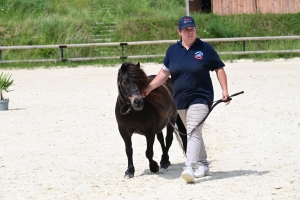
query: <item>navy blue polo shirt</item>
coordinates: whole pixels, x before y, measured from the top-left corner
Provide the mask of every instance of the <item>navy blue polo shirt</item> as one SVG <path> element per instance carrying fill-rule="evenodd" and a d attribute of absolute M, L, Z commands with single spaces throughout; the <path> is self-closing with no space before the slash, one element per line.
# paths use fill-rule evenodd
<path fill-rule="evenodd" d="M 187 50 L 182 45 L 182 41 L 178 41 L 177 43 L 170 46 L 166 52 L 166 56 L 164 59 L 164 66 L 168 68 L 173 82 L 173 96 L 175 104 L 178 110 L 181 109 L 187 109 L 190 105 L 198 103 L 203 104 L 208 104 L 209 108 L 213 105 L 214 94 L 212 82 L 210 75 L 210 71 L 214 71 L 216 69 L 221 68 L 225 66 L 217 53 L 210 44 L 204 42 L 197 38 L 194 44 Z"/>

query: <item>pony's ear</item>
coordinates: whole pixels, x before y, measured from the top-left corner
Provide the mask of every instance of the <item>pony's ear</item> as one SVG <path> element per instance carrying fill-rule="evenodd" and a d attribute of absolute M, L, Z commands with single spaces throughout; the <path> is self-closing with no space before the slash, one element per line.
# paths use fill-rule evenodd
<path fill-rule="evenodd" d="M 126 62 L 125 64 L 124 62 L 121 66 L 120 70 L 123 72 L 126 72 L 127 66 Z"/>
<path fill-rule="evenodd" d="M 140 67 L 140 63 L 139 61 L 136 65 L 139 69 Z"/>

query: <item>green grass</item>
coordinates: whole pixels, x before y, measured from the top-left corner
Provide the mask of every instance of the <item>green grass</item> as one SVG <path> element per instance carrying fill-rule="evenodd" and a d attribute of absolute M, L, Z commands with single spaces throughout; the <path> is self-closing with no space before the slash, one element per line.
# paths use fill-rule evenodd
<path fill-rule="evenodd" d="M 117 22 L 117 26 L 111 37 L 113 42 L 122 42 L 178 39 L 177 24 L 178 19 L 185 14 L 185 0 L 120 0 L 116 1 L 106 0 L 53 0 L 49 1 L 39 0 L 0 0 L 0 46 L 39 45 L 88 43 L 90 38 L 101 30 L 106 30 L 100 25 L 96 26 L 94 22 Z M 299 23 L 300 13 L 275 15 L 276 14 L 258 14 L 254 15 L 246 14 L 240 15 L 218 16 L 211 13 L 191 13 L 197 23 L 197 34 L 201 38 L 247 37 L 300 35 L 300 28 Z M 59 59 L 60 55 L 59 49 L 37 49 L 33 50 L 2 50 L 2 60 L 43 59 L 52 58 Z M 114 56 L 122 56 L 121 47 L 94 47 L 92 48 L 73 48 L 65 50 L 65 58 L 107 56 L 107 53 Z M 252 41 L 246 43 L 246 50 L 271 50 L 300 49 L 300 40 L 283 40 L 281 41 Z M 155 45 L 129 46 L 125 48 L 126 55 L 164 54 L 169 44 Z M 238 56 L 222 55 L 221 58 L 229 60 L 242 58 L 259 59 L 290 58 L 300 54 L 268 54 L 254 55 Z M 220 42 L 211 44 L 220 52 L 227 51 L 242 51 L 242 42 Z M 59 63 L 59 65 L 74 66 L 81 64 L 117 64 L 123 60 L 100 60 L 91 62 L 69 62 Z M 58 65 L 53 63 L 16 63 L 14 64 L 0 64 L 0 68 L 11 67 L 27 67 Z M 151 62 L 161 62 L 163 58 L 141 59 L 132 61 Z"/>

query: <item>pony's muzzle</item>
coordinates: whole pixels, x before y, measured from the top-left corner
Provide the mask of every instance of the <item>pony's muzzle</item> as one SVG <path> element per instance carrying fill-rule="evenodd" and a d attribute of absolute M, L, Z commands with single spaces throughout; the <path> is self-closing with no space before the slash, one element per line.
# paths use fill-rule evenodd
<path fill-rule="evenodd" d="M 143 109 L 144 104 L 144 100 L 141 96 L 139 97 L 134 97 L 132 102 L 131 103 L 132 106 L 134 110 L 139 111 Z"/>

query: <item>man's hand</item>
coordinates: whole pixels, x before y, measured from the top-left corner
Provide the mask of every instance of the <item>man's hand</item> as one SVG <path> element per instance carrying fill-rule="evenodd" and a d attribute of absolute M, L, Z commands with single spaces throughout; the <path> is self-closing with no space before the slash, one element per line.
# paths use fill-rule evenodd
<path fill-rule="evenodd" d="M 230 98 L 228 92 L 227 91 L 223 91 L 222 96 L 222 100 L 225 101 L 229 99 Z M 231 102 L 229 101 L 228 101 L 224 104 L 227 105 Z"/>

